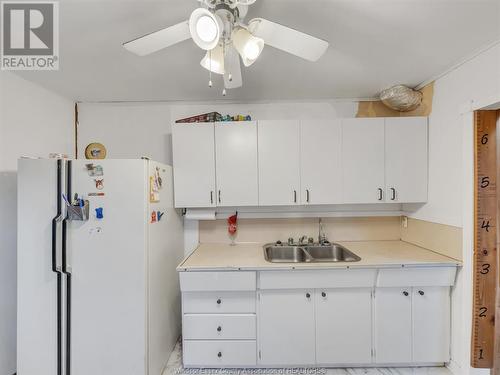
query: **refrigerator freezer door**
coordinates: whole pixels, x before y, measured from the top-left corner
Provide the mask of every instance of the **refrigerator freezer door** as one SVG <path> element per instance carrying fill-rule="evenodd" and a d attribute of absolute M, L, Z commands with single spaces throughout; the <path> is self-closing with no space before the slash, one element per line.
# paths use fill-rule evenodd
<path fill-rule="evenodd" d="M 18 278 L 17 284 L 18 290 L 17 337 L 17 373 L 25 375 L 58 374 L 58 324 L 62 324 L 58 319 L 57 307 L 58 303 L 58 274 L 52 271 L 52 220 L 57 214 L 57 160 L 47 160 L 20 159 L 18 165 Z M 60 240 L 57 247 L 60 248 Z"/>
<path fill-rule="evenodd" d="M 147 230 L 147 162 L 143 160 L 74 160 L 72 168 L 72 193 L 90 201 L 90 216 L 88 221 L 71 221 L 68 225 L 68 241 L 69 263 L 72 273 L 72 375 L 106 375 L 145 374 L 147 369 L 146 340 L 147 318 L 146 314 L 147 268 L 146 254 Z M 96 177 L 85 165 L 91 163 L 102 168 L 102 175 Z M 100 211 L 102 218 L 97 218 Z"/>
<path fill-rule="evenodd" d="M 174 209 L 172 167 L 155 162 L 149 161 L 149 180 L 161 178 L 161 187 L 157 185 L 158 201 L 149 203 L 149 211 L 151 218 L 156 212 L 156 221 L 150 220 L 148 231 L 148 265 L 148 271 L 149 296 L 148 311 L 149 374 L 160 374 L 180 334 L 180 327 L 181 317 L 180 308 L 181 304 L 179 282 L 176 267 L 182 260 L 184 251 L 183 240 L 183 226 L 182 217 L 178 210 Z"/>

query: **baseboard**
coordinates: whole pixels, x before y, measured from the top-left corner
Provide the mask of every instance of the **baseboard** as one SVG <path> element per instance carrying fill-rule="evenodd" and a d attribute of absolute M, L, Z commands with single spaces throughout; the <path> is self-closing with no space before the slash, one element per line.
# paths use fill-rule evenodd
<path fill-rule="evenodd" d="M 452 360 L 450 362 L 446 364 L 446 368 L 448 368 L 453 374 L 454 375 L 462 375 L 463 372 L 461 366 L 456 362 Z"/>

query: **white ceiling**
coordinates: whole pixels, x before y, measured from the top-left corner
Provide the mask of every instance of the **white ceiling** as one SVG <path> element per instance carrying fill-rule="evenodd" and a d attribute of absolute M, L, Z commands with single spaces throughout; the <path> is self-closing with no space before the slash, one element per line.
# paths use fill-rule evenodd
<path fill-rule="evenodd" d="M 329 41 L 330 47 L 318 63 L 310 63 L 267 46 L 256 63 L 243 71 L 244 86 L 231 91 L 225 99 L 244 100 L 361 98 L 373 97 L 382 89 L 399 82 L 414 86 L 443 72 L 458 61 L 500 38 L 500 0 L 258 0 L 251 6 L 247 20 L 258 16 L 289 26 Z M 60 0 L 60 70 L 56 72 L 21 72 L 22 76 L 75 100 L 84 101 L 163 101 L 168 100 L 201 101 L 222 99 L 220 92 L 221 80 L 217 77 L 214 88 L 207 88 L 208 74 L 199 64 L 204 53 L 190 40 L 145 57 L 139 57 L 124 50 L 120 44 L 125 41 L 187 19 L 198 3 L 194 0 Z"/>

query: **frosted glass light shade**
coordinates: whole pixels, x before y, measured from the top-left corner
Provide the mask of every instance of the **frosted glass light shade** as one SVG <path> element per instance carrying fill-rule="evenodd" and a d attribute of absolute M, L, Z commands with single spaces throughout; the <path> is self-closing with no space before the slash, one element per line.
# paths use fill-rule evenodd
<path fill-rule="evenodd" d="M 236 49 L 240 55 L 245 66 L 250 66 L 257 60 L 261 53 L 264 47 L 264 40 L 260 38 L 254 36 L 247 30 L 243 28 L 236 28 L 232 34 L 232 38 L 233 44 Z"/>
<path fill-rule="evenodd" d="M 189 20 L 189 28 L 192 39 L 199 47 L 205 50 L 210 50 L 217 46 L 223 29 L 222 22 L 219 17 L 208 10 L 204 8 L 197 8 L 192 13 Z"/>
<path fill-rule="evenodd" d="M 207 51 L 205 57 L 200 61 L 201 66 L 210 71 L 214 73 L 223 75 L 225 71 L 224 57 L 223 50 L 222 46 L 218 44 L 213 50 Z"/>

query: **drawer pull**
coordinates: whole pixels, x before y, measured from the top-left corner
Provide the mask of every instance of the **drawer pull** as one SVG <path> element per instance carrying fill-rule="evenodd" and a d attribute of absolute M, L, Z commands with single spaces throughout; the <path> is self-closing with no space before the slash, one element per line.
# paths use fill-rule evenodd
<path fill-rule="evenodd" d="M 325 298 L 326 297 L 326 293 L 324 292 L 323 291 L 321 295 L 323 295 L 321 296 Z"/>
<path fill-rule="evenodd" d="M 311 297 L 310 294 L 311 293 L 306 293 L 306 298 L 310 299 L 309 298 Z"/>
<path fill-rule="evenodd" d="M 217 329 L 218 332 L 221 332 L 222 331 L 222 327 L 220 326 L 218 326 Z"/>
<path fill-rule="evenodd" d="M 417 292 L 422 296 L 425 294 L 424 291 L 420 290 Z"/>
<path fill-rule="evenodd" d="M 219 305 L 222 303 L 221 299 L 217 299 L 216 303 Z"/>
<path fill-rule="evenodd" d="M 220 352 L 219 351 L 217 355 L 220 359 L 222 357 L 222 353 Z"/>
<path fill-rule="evenodd" d="M 403 291 L 403 295 L 406 296 L 410 295 L 409 294 L 407 291 Z"/>

